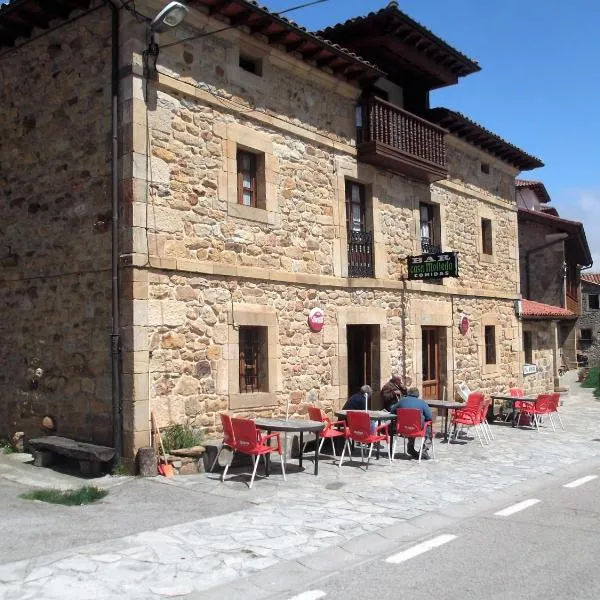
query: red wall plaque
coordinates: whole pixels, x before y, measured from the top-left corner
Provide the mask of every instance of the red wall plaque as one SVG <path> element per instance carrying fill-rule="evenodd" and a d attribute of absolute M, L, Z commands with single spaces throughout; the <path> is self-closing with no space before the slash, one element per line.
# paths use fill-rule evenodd
<path fill-rule="evenodd" d="M 324 325 L 324 312 L 321 308 L 315 307 L 310 312 L 308 318 L 308 324 L 311 331 L 316 332 L 320 332 Z"/>
<path fill-rule="evenodd" d="M 459 332 L 463 335 L 464 335 L 468 332 L 470 324 L 469 320 L 467 316 L 463 314 L 460 318 L 459 325 Z"/>

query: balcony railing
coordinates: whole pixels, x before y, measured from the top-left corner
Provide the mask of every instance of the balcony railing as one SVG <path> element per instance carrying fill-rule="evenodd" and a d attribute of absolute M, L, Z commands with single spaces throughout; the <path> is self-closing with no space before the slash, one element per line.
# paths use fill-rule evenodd
<path fill-rule="evenodd" d="M 421 249 L 424 254 L 440 254 L 442 251 L 440 246 L 432 243 L 431 238 L 425 237 L 421 237 Z"/>
<path fill-rule="evenodd" d="M 352 231 L 348 233 L 348 277 L 374 277 L 375 273 L 374 268 L 373 237 L 372 232 Z"/>
<path fill-rule="evenodd" d="M 374 98 L 362 106 L 358 120 L 357 147 L 359 160 L 380 166 L 422 180 L 430 182 L 445 178 L 447 174 L 445 144 L 444 138 L 446 130 L 379 98 Z"/>

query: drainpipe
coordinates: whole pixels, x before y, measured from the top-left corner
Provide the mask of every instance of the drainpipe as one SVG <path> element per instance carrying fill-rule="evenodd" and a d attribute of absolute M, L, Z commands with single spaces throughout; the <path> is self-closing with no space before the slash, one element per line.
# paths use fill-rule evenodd
<path fill-rule="evenodd" d="M 121 367 L 120 312 L 119 266 L 119 227 L 120 223 L 119 172 L 118 110 L 120 97 L 119 92 L 119 9 L 112 1 L 108 4 L 111 10 L 112 28 L 111 108 L 111 122 L 112 142 L 111 165 L 112 195 L 112 226 L 111 269 L 112 293 L 111 297 L 112 313 L 111 348 L 111 375 L 113 427 L 113 446 L 115 450 L 115 461 L 118 465 L 122 455 L 122 426 Z"/>

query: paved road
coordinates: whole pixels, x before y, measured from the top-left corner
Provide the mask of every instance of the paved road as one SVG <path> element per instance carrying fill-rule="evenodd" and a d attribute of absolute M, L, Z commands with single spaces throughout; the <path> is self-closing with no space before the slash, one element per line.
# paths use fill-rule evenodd
<path fill-rule="evenodd" d="M 370 598 L 393 599 L 404 597 L 415 599 L 476 600 L 516 599 L 541 600 L 569 598 L 597 600 L 600 596 L 600 573 L 597 568 L 600 551 L 600 468 L 596 465 L 591 470 L 588 465 L 562 481 L 557 481 L 522 496 L 500 508 L 496 506 L 475 517 L 461 520 L 409 542 L 399 544 L 374 557 L 298 589 L 296 594 L 286 594 L 280 598 L 300 600 L 346 600 Z"/>

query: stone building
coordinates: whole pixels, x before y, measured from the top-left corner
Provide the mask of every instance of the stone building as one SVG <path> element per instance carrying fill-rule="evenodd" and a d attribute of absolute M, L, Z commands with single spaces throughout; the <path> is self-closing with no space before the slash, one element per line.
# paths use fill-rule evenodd
<path fill-rule="evenodd" d="M 581 276 L 582 290 L 582 313 L 577 322 L 578 363 L 588 364 L 592 366 L 600 364 L 600 273 L 587 273 Z"/>
<path fill-rule="evenodd" d="M 525 382 L 536 392 L 548 391 L 559 385 L 560 372 L 577 367 L 577 325 L 582 309 L 580 269 L 591 266 L 592 260 L 584 229 L 581 223 L 560 218 L 556 209 L 548 206 L 550 197 L 544 185 L 538 181 L 516 180 L 518 212 L 520 264 L 521 279 L 523 332 L 523 346 L 526 357 Z"/>
<path fill-rule="evenodd" d="M 247 0 L 190 0 L 185 21 L 176 28 L 148 25 L 163 4 L 147 0 L 124 9 L 120 2 L 15 0 L 0 9 L 0 99 L 9 116 L 2 124 L 2 199 L 0 225 L 7 254 L 0 261 L 2 292 L 0 400 L 0 436 L 18 429 L 34 435 L 44 414 L 54 416 L 58 434 L 120 446 L 126 458 L 150 443 L 150 409 L 162 425 L 187 421 L 215 431 L 222 410 L 242 415 L 305 414 L 307 401 L 332 411 L 365 382 L 378 391 L 393 369 L 413 379 L 427 397 L 453 396 L 458 380 L 488 393 L 522 383 L 523 349 L 515 302 L 521 298 L 515 176 L 542 163 L 454 110 L 429 107 L 429 92 L 479 70 L 478 65 L 401 12 L 394 2 L 381 10 L 313 34 Z M 408 257 L 454 256 L 458 253 L 458 277 L 408 278 Z M 317 307 L 324 317 L 323 328 L 308 325 L 309 314 Z"/>

